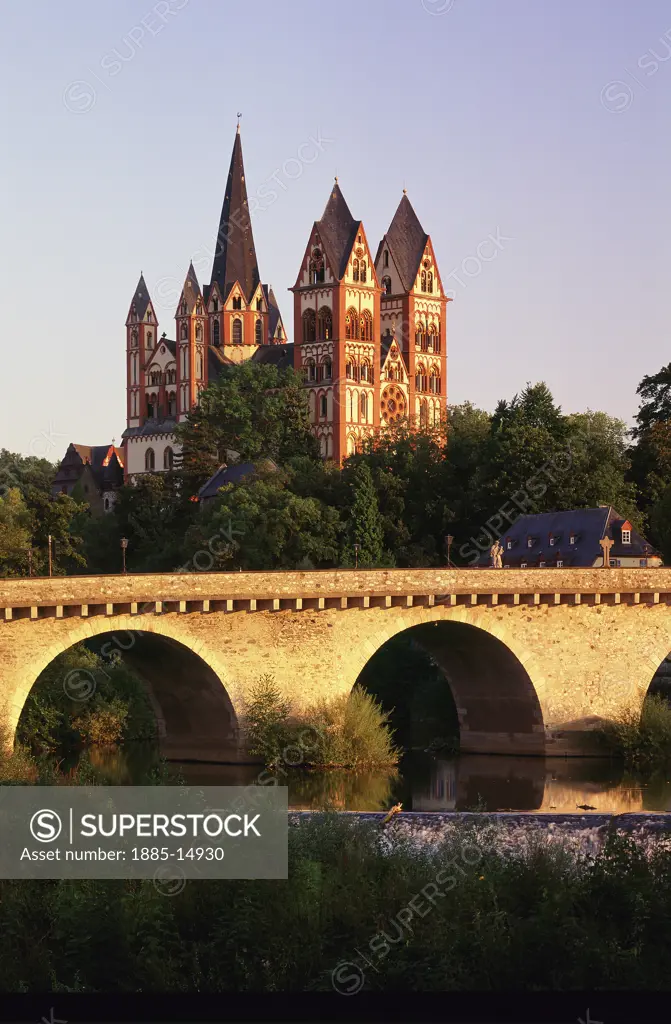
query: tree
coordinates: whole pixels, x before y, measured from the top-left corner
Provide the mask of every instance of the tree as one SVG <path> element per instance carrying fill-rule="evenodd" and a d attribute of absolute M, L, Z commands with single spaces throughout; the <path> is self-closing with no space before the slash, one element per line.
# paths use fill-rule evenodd
<path fill-rule="evenodd" d="M 34 552 L 34 571 L 39 574 L 45 574 L 48 569 L 48 554 L 49 536 L 51 536 L 53 570 L 55 574 L 65 574 L 82 570 L 86 565 L 86 559 L 82 551 L 83 539 L 77 529 L 81 522 L 81 516 L 88 508 L 87 503 L 78 503 L 66 494 L 60 493 L 54 497 L 34 485 L 26 488 L 26 503 L 30 516 L 30 527 Z"/>
<path fill-rule="evenodd" d="M 30 514 L 18 488 L 10 488 L 0 499 L 0 576 L 23 576 L 28 574 L 28 550 L 31 546 L 30 525 Z"/>
<path fill-rule="evenodd" d="M 221 464 L 228 462 L 228 451 L 235 451 L 243 462 L 266 457 L 281 465 L 297 455 L 319 459 L 319 446 L 310 429 L 308 400 L 301 376 L 292 369 L 279 370 L 275 365 L 247 361 L 239 365 L 225 367 L 219 377 L 202 393 L 198 406 L 190 412 L 185 423 L 178 425 L 177 434 L 183 447 L 181 473 L 192 492 L 213 474 Z"/>
<path fill-rule="evenodd" d="M 643 529 L 643 518 L 636 504 L 636 486 L 626 479 L 630 466 L 628 443 L 628 429 L 623 421 L 601 412 L 588 412 L 567 416 L 570 463 L 565 473 L 561 474 L 558 494 L 559 508 L 593 507 L 602 504 L 610 504 L 638 528 Z"/>
<path fill-rule="evenodd" d="M 27 488 L 34 488 L 49 495 L 57 467 L 46 459 L 33 456 L 25 457 L 1 448 L 0 453 L 0 498 L 11 488 L 17 488 L 25 498 Z"/>
<path fill-rule="evenodd" d="M 637 425 L 634 429 L 634 437 L 639 438 L 643 437 L 653 424 L 671 420 L 671 362 L 653 375 L 643 377 L 637 388 L 636 392 L 642 399 L 640 407 L 636 417 Z"/>
<path fill-rule="evenodd" d="M 393 556 L 383 548 L 384 534 L 377 496 L 370 467 L 364 462 L 358 462 L 345 471 L 350 490 L 350 502 L 345 518 L 345 534 L 342 558 L 343 565 L 351 566 L 357 563 L 364 568 L 371 568 L 393 564 Z M 359 544 L 358 553 L 355 558 L 355 544 Z"/>
<path fill-rule="evenodd" d="M 184 554 L 184 564 L 195 571 L 242 569 L 261 570 L 330 567 L 337 564 L 341 526 L 338 511 L 311 497 L 299 497 L 288 488 L 289 474 L 282 471 L 256 474 L 236 485 L 227 485 L 221 489 L 220 496 L 208 503 L 187 533 Z"/>
<path fill-rule="evenodd" d="M 88 535 L 90 543 L 99 550 L 101 537 L 113 536 L 116 531 L 116 551 L 113 556 L 116 565 L 120 566 L 120 538 L 128 538 L 127 561 L 129 570 L 137 572 L 169 571 L 178 568 L 183 562 L 183 540 L 186 532 L 198 515 L 198 503 L 188 500 L 177 474 L 167 473 L 144 474 L 133 484 L 120 488 L 113 512 L 100 519 L 97 527 L 92 524 Z M 112 520 L 116 526 L 115 532 L 105 520 Z"/>

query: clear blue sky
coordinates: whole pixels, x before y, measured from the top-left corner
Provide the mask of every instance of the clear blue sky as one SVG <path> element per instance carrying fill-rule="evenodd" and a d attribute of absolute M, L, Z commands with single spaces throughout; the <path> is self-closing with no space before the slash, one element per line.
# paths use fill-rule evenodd
<path fill-rule="evenodd" d="M 449 398 L 490 408 L 531 381 L 545 380 L 566 412 L 596 407 L 630 421 L 637 408 L 637 381 L 671 360 L 668 313 L 671 242 L 669 193 L 671 81 L 671 57 L 671 3 L 663 0 L 343 0 L 334 5 L 297 0 L 114 0 L 113 4 L 83 0 L 3 0 L 0 70 L 2 80 L 0 190 L 3 397 L 0 406 L 0 447 L 60 458 L 69 442 L 100 444 L 120 437 L 125 425 L 124 319 L 141 269 L 169 337 L 179 287 L 193 256 L 201 282 L 209 279 L 210 251 L 216 233 L 238 110 L 242 111 L 243 146 L 249 194 L 260 199 L 253 223 L 262 278 L 274 286 L 288 329 L 292 328 L 290 294 L 311 224 L 321 214 L 335 172 L 354 215 L 363 219 L 372 245 L 386 229 L 405 186 L 424 227 L 433 237 L 444 282 L 455 292 L 448 323 Z M 311 147 L 300 147 L 319 134 L 324 141 L 317 160 Z M 500 249 L 481 244 L 498 232 Z"/>

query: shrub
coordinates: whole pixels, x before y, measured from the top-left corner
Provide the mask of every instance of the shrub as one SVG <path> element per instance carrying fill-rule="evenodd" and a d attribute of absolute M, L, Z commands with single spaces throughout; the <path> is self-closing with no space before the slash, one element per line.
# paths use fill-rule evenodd
<path fill-rule="evenodd" d="M 249 752 L 253 755 L 262 758 L 267 767 L 273 767 L 280 763 L 284 749 L 295 739 L 289 722 L 290 705 L 283 697 L 272 676 L 265 673 L 251 691 L 245 708 L 244 721 Z"/>
<path fill-rule="evenodd" d="M 400 752 L 395 748 L 389 726 L 389 716 L 372 696 L 356 685 L 350 695 L 344 694 L 330 701 L 322 701 L 307 710 L 302 717 L 304 726 L 312 727 L 318 736 L 317 747 L 307 758 L 309 762 L 320 766 L 357 769 L 394 766 L 398 763 Z"/>
<path fill-rule="evenodd" d="M 121 741 L 129 712 L 128 704 L 119 698 L 114 698 L 107 702 L 98 702 L 96 706 L 90 709 L 73 721 L 73 727 L 80 735 L 85 745 L 115 745 Z"/>
<path fill-rule="evenodd" d="M 629 765 L 648 768 L 671 762 L 671 707 L 664 697 L 658 694 L 646 697 L 641 711 L 632 707 L 623 712 L 604 729 L 604 736 L 608 745 L 613 752 L 623 757 Z"/>

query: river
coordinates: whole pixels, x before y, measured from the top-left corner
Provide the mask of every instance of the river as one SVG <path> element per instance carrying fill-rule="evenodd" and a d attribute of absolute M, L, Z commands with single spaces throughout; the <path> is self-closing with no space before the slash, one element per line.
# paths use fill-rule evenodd
<path fill-rule="evenodd" d="M 646 779 L 624 770 L 620 762 L 603 758 L 546 758 L 463 755 L 445 759 L 408 754 L 396 773 L 307 772 L 276 776 L 279 784 L 289 786 L 289 804 L 292 809 L 326 809 L 357 811 L 380 811 L 400 802 L 407 811 L 523 811 L 575 813 L 579 808 L 597 813 L 656 812 L 671 811 L 671 778 L 665 772 Z M 155 758 L 152 748 L 139 744 L 117 749 L 92 748 L 87 755 L 109 784 L 138 784 Z M 171 762 L 169 768 L 175 779 L 191 785 L 248 786 L 269 775 L 259 766 Z"/>

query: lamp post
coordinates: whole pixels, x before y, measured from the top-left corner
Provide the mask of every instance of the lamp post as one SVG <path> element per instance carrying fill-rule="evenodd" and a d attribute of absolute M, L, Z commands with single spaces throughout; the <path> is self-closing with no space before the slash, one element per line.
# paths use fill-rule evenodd
<path fill-rule="evenodd" d="M 52 535 L 48 535 L 48 574 L 50 578 L 52 575 L 53 566 L 52 547 Z"/>
<path fill-rule="evenodd" d="M 455 538 L 451 535 L 448 535 L 445 537 L 445 541 L 447 549 L 447 563 L 448 567 L 452 567 L 451 558 L 451 546 Z"/>
<path fill-rule="evenodd" d="M 32 577 L 33 573 L 33 561 L 32 563 L 33 555 L 32 547 L 28 549 L 28 559 L 29 577 Z"/>
<path fill-rule="evenodd" d="M 360 544 L 356 542 L 353 546 L 355 555 L 355 569 L 358 569 L 358 557 L 360 549 Z"/>
<path fill-rule="evenodd" d="M 126 551 L 129 542 L 127 538 L 123 537 L 125 538 L 121 538 L 120 542 L 122 554 L 122 571 L 125 575 L 127 571 L 126 566 Z"/>

